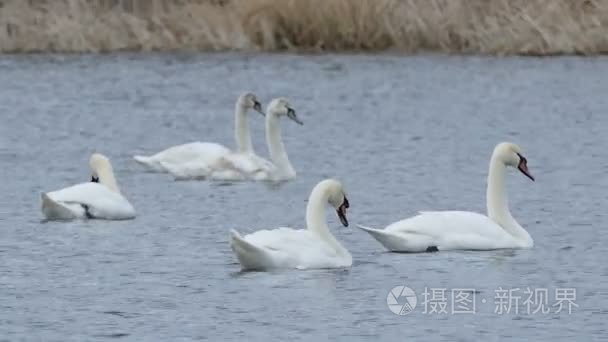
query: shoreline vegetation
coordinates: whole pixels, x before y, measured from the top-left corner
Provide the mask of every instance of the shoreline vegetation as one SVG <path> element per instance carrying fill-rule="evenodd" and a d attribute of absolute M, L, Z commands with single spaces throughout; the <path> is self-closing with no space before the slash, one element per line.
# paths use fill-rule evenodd
<path fill-rule="evenodd" d="M 416 53 L 435 52 L 453 54 L 532 55 L 538 56 L 568 54 L 593 55 L 608 53 L 608 0 L 0 0 L 0 53 L 100 53 L 120 51 L 224 51 L 371 52 L 394 51 L 402 53 Z"/>

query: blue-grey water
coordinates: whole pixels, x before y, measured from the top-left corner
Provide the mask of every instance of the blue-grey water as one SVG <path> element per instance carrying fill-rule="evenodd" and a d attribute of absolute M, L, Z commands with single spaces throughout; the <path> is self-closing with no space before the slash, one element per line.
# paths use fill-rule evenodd
<path fill-rule="evenodd" d="M 234 54 L 189 55 L 0 56 L 0 341 L 83 341 L 116 339 L 153 341 L 228 340 L 259 341 L 387 340 L 436 341 L 599 341 L 608 338 L 608 228 L 608 58 L 530 58 L 242 55 Z M 235 98 L 244 90 L 254 91 L 264 103 L 277 96 L 288 96 L 305 125 L 282 122 L 285 144 L 298 175 L 297 180 L 278 186 L 255 183 L 223 185 L 200 182 L 174 182 L 169 176 L 144 172 L 130 157 L 191 141 L 214 141 L 233 147 L 233 110 Z M 485 212 L 485 180 L 490 155 L 495 144 L 508 139 L 521 145 L 536 183 L 514 171 L 509 174 L 508 185 L 512 213 L 536 241 L 531 250 L 389 254 L 371 237 L 354 227 L 357 223 L 381 227 L 422 210 L 458 209 Z M 227 243 L 230 228 L 245 232 L 281 226 L 304 228 L 304 212 L 308 194 L 317 181 L 334 176 L 343 182 L 351 204 L 349 228 L 342 228 L 334 214 L 328 216 L 330 228 L 353 256 L 353 266 L 345 270 L 242 272 Z M 94 150 L 110 156 L 122 191 L 139 211 L 136 220 L 119 222 L 103 221 L 42 222 L 39 193 L 89 180 L 88 158 Z M 417 305 L 410 314 L 396 316 L 387 305 L 387 295 L 395 286 L 407 286 L 417 293 Z M 267 156 L 261 115 L 250 115 L 257 153 Z M 572 298 L 570 313 L 566 300 L 560 313 L 557 299 Z M 461 297 L 475 298 L 475 306 L 456 302 Z M 504 291 L 509 291 L 511 307 L 503 306 Z"/>

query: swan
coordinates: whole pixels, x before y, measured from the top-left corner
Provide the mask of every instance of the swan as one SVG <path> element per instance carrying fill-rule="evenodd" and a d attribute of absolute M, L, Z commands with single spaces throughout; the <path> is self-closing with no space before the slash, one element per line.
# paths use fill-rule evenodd
<path fill-rule="evenodd" d="M 534 182 L 534 178 L 527 168 L 527 160 L 523 155 L 520 147 L 513 143 L 503 142 L 495 146 L 490 162 L 487 189 L 487 216 L 473 212 L 459 211 L 439 211 L 421 212 L 416 216 L 393 223 L 382 230 L 359 225 L 357 226 L 367 232 L 391 252 L 432 252 L 446 250 L 470 250 L 517 249 L 532 248 L 533 240 L 526 230 L 518 224 L 509 211 L 505 189 L 505 178 L 508 166 L 515 167 L 522 173 Z"/>
<path fill-rule="evenodd" d="M 352 256 L 332 235 L 326 223 L 325 207 L 327 203 L 334 207 L 342 224 L 347 228 L 348 224 L 346 213 L 349 204 L 340 182 L 333 179 L 327 179 L 318 183 L 311 192 L 306 209 L 306 221 L 307 229 L 280 228 L 272 230 L 261 230 L 248 235 L 242 236 L 235 230 L 231 231 L 230 245 L 241 265 L 242 270 L 256 270 L 260 271 L 285 268 L 306 269 L 329 268 L 344 268 L 352 266 Z"/>
<path fill-rule="evenodd" d="M 223 156 L 232 153 L 230 149 L 218 143 L 204 142 L 193 142 L 185 144 L 171 147 L 151 156 L 134 156 L 135 161 L 144 166 L 148 171 L 159 172 L 169 172 L 173 174 L 175 178 L 181 179 L 196 178 L 205 178 L 212 169 L 211 167 Z M 252 93 L 246 92 L 239 97 L 235 106 L 235 136 L 237 152 L 248 155 L 255 155 L 247 119 L 247 111 L 251 108 L 263 115 L 262 107 L 256 96 Z"/>
<path fill-rule="evenodd" d="M 95 152 L 90 158 L 89 162 L 93 175 L 90 182 L 81 183 L 56 191 L 41 194 L 42 204 L 42 212 L 47 219 L 52 220 L 91 219 L 121 220 L 134 218 L 136 214 L 134 208 L 122 195 L 115 179 L 110 161 L 106 156 Z"/>
<path fill-rule="evenodd" d="M 245 180 L 268 181 L 285 181 L 295 179 L 296 172 L 289 160 L 281 136 L 280 117 L 285 116 L 302 126 L 303 122 L 297 117 L 296 112 L 291 106 L 289 102 L 286 98 L 280 97 L 272 100 L 267 107 L 265 123 L 266 139 L 271 161 L 255 156 L 245 159 L 242 154 L 229 154 L 222 157 L 220 163 L 222 169 L 218 172 L 213 172 L 211 178 L 224 179 L 223 174 L 233 174 L 240 175 L 240 179 Z"/>

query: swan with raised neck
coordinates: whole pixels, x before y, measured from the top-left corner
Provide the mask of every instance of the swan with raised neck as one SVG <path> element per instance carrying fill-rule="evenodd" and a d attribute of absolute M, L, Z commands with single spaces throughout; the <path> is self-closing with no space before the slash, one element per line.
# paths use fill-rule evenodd
<path fill-rule="evenodd" d="M 209 172 L 209 167 L 214 166 L 225 156 L 233 152 L 227 147 L 217 143 L 197 141 L 170 147 L 162 151 L 150 156 L 145 156 L 137 155 L 133 157 L 137 162 L 153 172 L 168 172 L 173 174 L 177 177 L 205 178 Z M 255 155 L 254 151 L 247 118 L 247 111 L 252 108 L 264 116 L 260 103 L 252 92 L 244 92 L 237 100 L 235 106 L 234 138 L 236 143 L 235 152 L 242 155 Z"/>
<path fill-rule="evenodd" d="M 509 209 L 505 186 L 506 180 L 507 166 L 516 168 L 527 177 L 534 181 L 534 178 L 528 170 L 527 161 L 518 145 L 508 142 L 503 142 L 496 145 L 493 151 L 489 166 L 486 197 L 487 215 L 466 211 L 422 211 L 418 215 L 395 222 L 382 229 L 378 229 L 357 225 L 367 232 L 390 251 L 399 252 L 432 252 L 444 250 L 485 250 L 509 248 L 529 248 L 533 246 L 533 240 L 529 234 L 513 217 Z"/>
<path fill-rule="evenodd" d="M 523 246 L 533 246 L 533 241 L 530 235 L 514 218 L 511 213 L 508 204 L 508 198 L 506 190 L 506 179 L 507 167 L 513 167 L 517 169 L 534 182 L 534 178 L 529 171 L 527 165 L 527 160 L 523 155 L 521 148 L 516 144 L 508 142 L 502 142 L 497 145 L 494 150 L 490 162 L 487 183 L 486 200 L 488 216 L 516 239 L 522 242 Z"/>
<path fill-rule="evenodd" d="M 249 123 L 247 119 L 247 110 L 252 109 L 263 115 L 261 104 L 253 93 L 249 92 L 244 92 L 238 99 L 235 105 L 235 140 L 237 148 L 237 152 L 242 153 L 255 154 L 252 142 L 250 131 Z"/>
<path fill-rule="evenodd" d="M 266 141 L 268 146 L 270 157 L 276 169 L 276 178 L 285 179 L 291 179 L 295 178 L 296 174 L 295 170 L 290 162 L 284 145 L 282 140 L 280 122 L 280 117 L 285 116 L 300 125 L 304 123 L 297 117 L 296 112 L 290 105 L 286 98 L 280 97 L 272 100 L 268 105 L 267 110 L 265 123 L 266 129 Z"/>

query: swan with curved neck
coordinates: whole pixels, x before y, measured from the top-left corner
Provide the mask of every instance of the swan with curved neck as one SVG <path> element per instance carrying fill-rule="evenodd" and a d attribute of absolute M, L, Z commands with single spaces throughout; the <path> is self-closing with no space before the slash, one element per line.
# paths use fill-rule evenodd
<path fill-rule="evenodd" d="M 249 157 L 244 161 L 242 155 L 231 154 L 224 157 L 221 170 L 230 170 L 240 175 L 241 180 L 257 180 L 284 181 L 296 178 L 296 173 L 289 159 L 282 139 L 280 121 L 281 117 L 285 116 L 300 125 L 304 123 L 297 117 L 296 112 L 291 106 L 286 98 L 274 98 L 267 107 L 265 124 L 266 130 L 266 141 L 269 151 L 270 157 L 270 161 L 257 156 Z"/>
<path fill-rule="evenodd" d="M 507 248 L 532 248 L 533 240 L 526 230 L 514 219 L 508 207 L 505 180 L 508 166 L 516 168 L 534 182 L 534 178 L 527 168 L 527 160 L 523 155 L 520 147 L 513 143 L 504 142 L 498 144 L 494 149 L 490 162 L 486 196 L 487 216 L 471 212 L 457 211 L 446 211 L 422 212 L 416 216 L 396 222 L 381 230 L 363 226 L 358 226 L 366 231 L 389 250 L 397 252 L 416 252 L 450 250 L 460 249 L 467 250 L 487 250 Z"/>
<path fill-rule="evenodd" d="M 97 182 L 104 185 L 116 193 L 120 194 L 120 190 L 114 176 L 112 165 L 107 157 L 99 153 L 95 153 L 90 157 L 89 164 L 93 172 L 92 178 Z"/>
<path fill-rule="evenodd" d="M 242 236 L 237 232 L 232 230 L 230 245 L 240 263 L 243 270 L 267 270 L 281 268 L 310 269 L 319 268 L 343 268 L 352 266 L 352 255 L 337 240 L 330 231 L 326 219 L 326 207 L 329 203 L 336 211 L 343 226 L 348 226 L 346 215 L 349 204 L 340 181 L 328 179 L 317 184 L 313 189 L 310 195 L 306 210 L 306 230 L 298 230 L 290 228 L 280 228 L 272 230 L 261 230 L 251 234 Z"/>
<path fill-rule="evenodd" d="M 531 247 L 533 245 L 533 241 L 527 231 L 520 226 L 518 222 L 514 219 L 509 209 L 506 188 L 506 180 L 507 166 L 516 167 L 520 172 L 533 181 L 534 178 L 529 171 L 527 165 L 527 160 L 522 154 L 520 147 L 512 143 L 502 143 L 497 145 L 491 158 L 488 176 L 486 196 L 487 213 L 488 217 L 498 224 L 512 236 L 516 239 Z"/>
<path fill-rule="evenodd" d="M 42 211 L 46 218 L 50 220 L 95 219 L 121 220 L 134 218 L 136 214 L 134 208 L 121 193 L 114 175 L 111 163 L 107 157 L 95 152 L 90 158 L 89 163 L 93 173 L 91 181 L 78 184 L 59 190 L 42 194 Z"/>
<path fill-rule="evenodd" d="M 151 156 L 134 156 L 135 160 L 149 171 L 156 172 L 171 172 L 175 177 L 192 178 L 205 178 L 210 170 L 214 168 L 224 155 L 231 153 L 230 149 L 220 144 L 207 142 L 194 142 L 171 147 Z M 235 106 L 235 117 L 234 136 L 236 144 L 236 152 L 246 154 L 255 155 L 249 128 L 249 124 L 247 118 L 247 113 L 249 109 L 253 109 L 263 115 L 261 105 L 254 93 L 246 92 L 239 97 Z"/>

